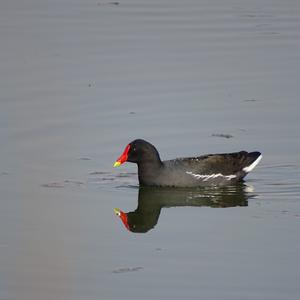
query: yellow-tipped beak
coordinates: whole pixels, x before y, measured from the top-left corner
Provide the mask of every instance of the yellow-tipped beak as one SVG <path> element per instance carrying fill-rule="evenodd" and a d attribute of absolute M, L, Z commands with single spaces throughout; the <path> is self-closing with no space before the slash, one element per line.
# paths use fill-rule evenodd
<path fill-rule="evenodd" d="M 114 164 L 114 167 L 118 167 L 119 166 L 125 162 L 127 161 L 128 157 L 128 153 L 130 149 L 130 144 L 128 144 L 125 149 L 121 156 L 118 158 Z"/>
<path fill-rule="evenodd" d="M 120 216 L 120 209 L 116 208 L 114 208 L 114 213 L 118 216 Z"/>
<path fill-rule="evenodd" d="M 117 167 L 121 165 L 122 164 L 118 161 L 116 161 L 113 166 L 113 167 Z"/>

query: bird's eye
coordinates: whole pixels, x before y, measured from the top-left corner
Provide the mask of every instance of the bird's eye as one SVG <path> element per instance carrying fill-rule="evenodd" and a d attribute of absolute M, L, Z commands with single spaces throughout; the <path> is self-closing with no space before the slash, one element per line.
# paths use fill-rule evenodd
<path fill-rule="evenodd" d="M 132 150 L 135 152 L 136 150 L 135 146 Z"/>

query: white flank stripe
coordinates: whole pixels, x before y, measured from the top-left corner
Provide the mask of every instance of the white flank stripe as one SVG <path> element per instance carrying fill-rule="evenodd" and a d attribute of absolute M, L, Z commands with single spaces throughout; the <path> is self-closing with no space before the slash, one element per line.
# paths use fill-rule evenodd
<path fill-rule="evenodd" d="M 247 173 L 251 171 L 255 168 L 262 158 L 262 155 L 260 155 L 252 164 L 248 166 L 243 168 L 243 171 Z"/>
<path fill-rule="evenodd" d="M 236 175 L 224 175 L 220 173 L 207 175 L 205 174 L 196 174 L 189 171 L 187 171 L 186 174 L 190 175 L 197 179 L 203 179 L 203 181 L 207 181 L 207 180 L 219 177 L 223 177 L 227 179 L 228 180 L 232 180 L 230 179 L 236 178 Z"/>

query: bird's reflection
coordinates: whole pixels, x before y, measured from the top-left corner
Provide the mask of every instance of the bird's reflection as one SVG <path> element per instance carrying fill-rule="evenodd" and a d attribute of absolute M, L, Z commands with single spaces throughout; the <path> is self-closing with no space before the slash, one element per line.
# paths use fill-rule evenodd
<path fill-rule="evenodd" d="M 157 224 L 160 214 L 162 208 L 186 206 L 200 207 L 203 206 L 217 208 L 222 208 L 240 206 L 247 206 L 249 198 L 254 196 L 253 193 L 249 194 L 247 190 L 249 187 L 244 184 L 239 184 L 241 185 L 229 186 L 220 188 L 214 187 L 210 187 L 198 189 L 185 189 L 142 187 L 139 188 L 138 199 L 138 205 L 135 211 L 125 213 L 121 210 L 116 208 L 114 211 L 120 218 L 127 229 L 133 232 L 140 233 L 145 233 L 151 229 Z"/>

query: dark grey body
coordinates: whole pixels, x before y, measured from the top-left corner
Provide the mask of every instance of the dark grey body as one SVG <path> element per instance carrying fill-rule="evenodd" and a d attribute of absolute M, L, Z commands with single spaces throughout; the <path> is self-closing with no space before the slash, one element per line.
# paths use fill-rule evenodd
<path fill-rule="evenodd" d="M 260 156 L 260 152 L 255 152 L 249 153 L 245 151 L 240 152 L 225 154 L 213 154 L 190 158 L 181 158 L 163 161 L 159 163 L 143 162 L 138 163 L 138 167 L 139 183 L 142 185 L 188 187 L 194 187 L 212 185 L 227 185 L 235 183 L 243 179 L 248 174 L 242 169 L 250 165 Z"/>

